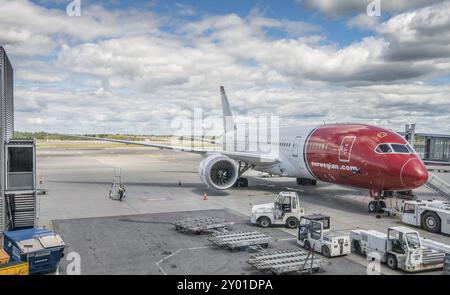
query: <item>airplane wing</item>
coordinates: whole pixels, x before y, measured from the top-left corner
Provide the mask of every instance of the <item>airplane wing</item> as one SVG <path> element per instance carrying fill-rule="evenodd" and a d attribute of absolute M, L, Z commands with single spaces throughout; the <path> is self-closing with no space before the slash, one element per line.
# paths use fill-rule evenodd
<path fill-rule="evenodd" d="M 272 155 L 268 154 L 262 154 L 246 152 L 236 152 L 218 151 L 219 153 L 237 161 L 242 161 L 248 164 L 255 165 L 264 165 L 275 164 L 281 161 L 276 157 Z"/>
<path fill-rule="evenodd" d="M 237 161 L 242 161 L 252 165 L 269 164 L 274 164 L 279 162 L 278 158 L 268 154 L 262 154 L 247 152 L 234 152 L 218 150 L 210 149 L 206 149 L 187 147 L 179 147 L 170 145 L 158 144 L 149 142 L 137 141 L 133 141 L 114 139 L 97 137 L 85 136 L 76 136 L 70 135 L 70 136 L 101 141 L 120 143 L 130 145 L 136 145 L 164 149 L 185 152 L 200 154 L 202 155 L 210 153 L 217 153 L 222 154 L 231 158 Z"/>
<path fill-rule="evenodd" d="M 91 140 L 119 143 L 130 145 L 135 145 L 149 147 L 164 149 L 179 151 L 195 153 L 200 154 L 205 154 L 212 151 L 202 149 L 197 149 L 190 147 L 178 147 L 169 145 L 159 144 L 149 142 L 141 141 L 133 141 L 114 139 L 97 137 L 87 136 L 83 136 L 79 135 L 75 136 L 74 135 L 70 135 L 71 137 L 75 137 L 87 139 L 93 139 Z"/>

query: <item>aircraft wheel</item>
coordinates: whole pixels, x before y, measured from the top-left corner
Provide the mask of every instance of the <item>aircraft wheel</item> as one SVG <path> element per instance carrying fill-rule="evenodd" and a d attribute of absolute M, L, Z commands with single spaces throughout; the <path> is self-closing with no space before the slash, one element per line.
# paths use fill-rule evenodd
<path fill-rule="evenodd" d="M 422 224 L 425 229 L 430 232 L 437 233 L 439 233 L 441 230 L 441 221 L 439 217 L 436 213 L 432 212 L 426 212 L 423 216 L 422 220 Z"/>
<path fill-rule="evenodd" d="M 297 184 L 300 185 L 306 185 L 307 183 L 305 179 L 301 178 L 297 178 Z"/>
<path fill-rule="evenodd" d="M 271 224 L 271 222 L 269 218 L 265 217 L 261 217 L 260 219 L 259 217 L 259 225 L 264 228 L 268 228 Z"/>
<path fill-rule="evenodd" d="M 238 178 L 234 185 L 234 187 L 248 187 L 248 179 L 246 178 Z"/>
<path fill-rule="evenodd" d="M 377 213 L 379 211 L 379 207 L 378 202 L 374 201 L 371 201 L 368 206 L 368 211 L 371 213 Z"/>

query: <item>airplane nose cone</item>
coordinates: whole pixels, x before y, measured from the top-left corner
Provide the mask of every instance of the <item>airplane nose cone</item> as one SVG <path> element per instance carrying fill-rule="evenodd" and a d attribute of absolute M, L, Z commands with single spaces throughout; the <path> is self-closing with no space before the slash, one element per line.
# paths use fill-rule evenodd
<path fill-rule="evenodd" d="M 406 163 L 401 172 L 401 180 L 404 187 L 408 189 L 412 189 L 420 187 L 425 184 L 428 180 L 429 175 L 427 170 L 424 164 L 418 159 L 411 159 Z"/>

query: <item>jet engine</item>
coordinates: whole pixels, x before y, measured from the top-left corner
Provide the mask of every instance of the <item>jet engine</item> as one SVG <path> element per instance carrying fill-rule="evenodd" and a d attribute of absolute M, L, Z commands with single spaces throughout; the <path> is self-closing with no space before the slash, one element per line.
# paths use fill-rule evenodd
<path fill-rule="evenodd" d="M 219 190 L 224 190 L 229 188 L 233 186 L 237 180 L 239 175 L 239 167 L 237 162 L 230 158 L 226 156 L 219 154 L 213 154 L 204 159 L 200 164 L 199 169 L 199 174 L 202 181 L 204 183 L 210 188 L 213 188 Z"/>

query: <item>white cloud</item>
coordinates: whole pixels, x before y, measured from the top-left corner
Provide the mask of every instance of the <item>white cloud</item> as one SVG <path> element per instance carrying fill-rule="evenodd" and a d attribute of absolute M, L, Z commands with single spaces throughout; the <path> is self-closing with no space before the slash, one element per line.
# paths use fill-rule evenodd
<path fill-rule="evenodd" d="M 375 0 L 338 0 L 340 1 L 332 0 L 296 0 L 297 3 L 317 9 L 326 15 L 334 17 L 366 13 L 367 6 Z M 381 12 L 400 13 L 412 9 L 419 8 L 436 3 L 445 2 L 445 0 L 394 0 L 396 1 L 388 0 L 379 0 L 381 4 Z"/>
<path fill-rule="evenodd" d="M 377 26 L 362 17 L 352 19 L 348 25 L 369 28 L 376 31 L 374 35 L 342 47 L 328 43 L 322 28 L 308 23 L 271 18 L 254 9 L 246 18 L 236 15 L 207 15 L 196 21 L 178 21 L 148 12 L 132 10 L 110 11 L 97 5 L 86 7 L 82 18 L 68 18 L 63 11 L 48 9 L 26 1 L 0 1 L 0 37 L 13 60 L 17 79 L 16 96 L 17 104 L 16 125 L 19 130 L 45 130 L 57 132 L 90 133 L 157 133 L 170 133 L 170 121 L 177 116 L 189 117 L 194 107 L 201 107 L 208 116 L 220 116 L 218 87 L 225 84 L 232 105 L 239 115 L 273 112 L 282 116 L 284 124 L 320 124 L 324 122 L 346 121 L 372 123 L 403 129 L 402 125 L 413 121 L 420 122 L 422 130 L 440 127 L 443 132 L 448 132 L 449 119 L 445 109 L 449 107 L 449 86 L 429 85 L 428 79 L 449 74 L 448 59 L 443 52 L 448 47 L 447 15 L 450 11 L 448 5 L 440 4 L 400 14 Z M 418 52 L 406 52 L 408 48 L 421 48 L 425 41 L 433 47 L 429 50 L 419 50 L 420 59 L 410 57 Z M 403 3 L 403 9 L 417 7 L 422 1 L 414 1 L 415 5 Z M 159 28 L 169 23 L 173 31 Z M 440 54 L 431 56 L 432 49 L 440 50 Z"/>
<path fill-rule="evenodd" d="M 369 16 L 366 14 L 360 14 L 356 16 L 351 18 L 347 21 L 347 25 L 351 28 L 358 28 L 364 30 L 375 30 L 376 28 L 380 23 L 380 18 L 371 16 Z"/>

